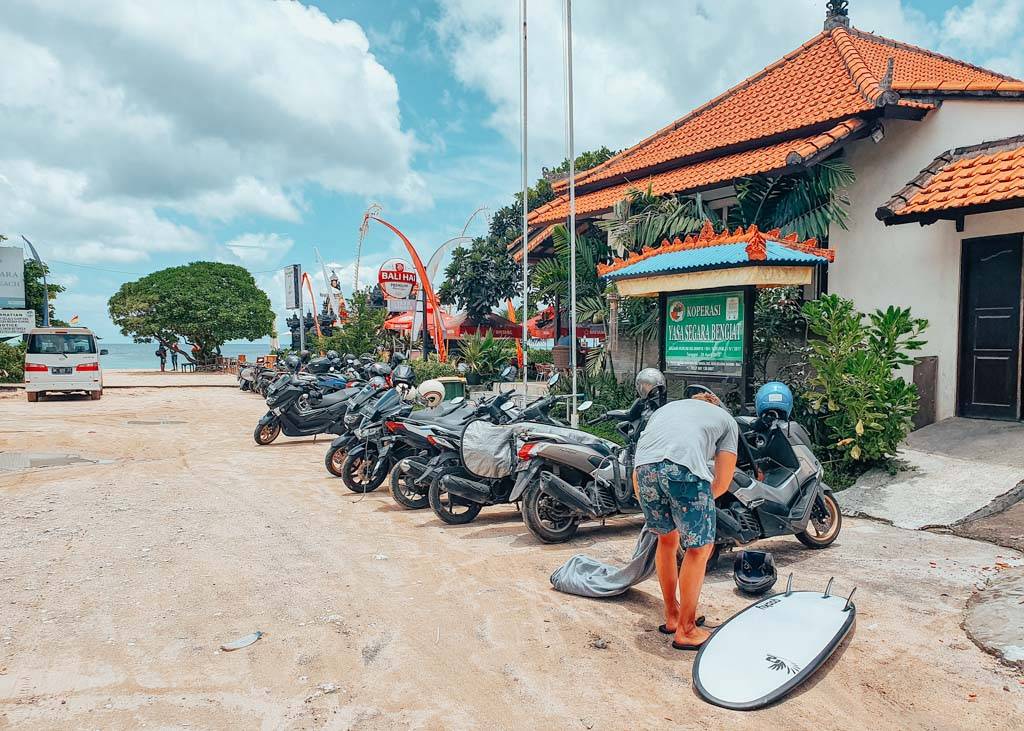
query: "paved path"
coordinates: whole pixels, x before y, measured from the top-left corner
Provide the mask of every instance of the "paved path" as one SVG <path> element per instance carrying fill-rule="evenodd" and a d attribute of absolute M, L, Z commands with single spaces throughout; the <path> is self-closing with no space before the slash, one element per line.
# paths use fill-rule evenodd
<path fill-rule="evenodd" d="M 905 528 L 946 527 L 968 520 L 1003 511 L 1024 497 L 1024 424 L 962 419 L 950 419 L 913 432 L 898 455 L 904 467 L 894 476 L 880 469 L 867 473 L 852 487 L 837 494 L 845 514 L 877 518 Z"/>

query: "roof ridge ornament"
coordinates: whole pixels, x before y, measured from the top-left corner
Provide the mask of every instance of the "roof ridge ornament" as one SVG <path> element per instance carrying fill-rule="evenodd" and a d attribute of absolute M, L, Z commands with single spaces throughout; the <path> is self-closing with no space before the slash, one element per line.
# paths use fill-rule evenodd
<path fill-rule="evenodd" d="M 849 28 L 850 24 L 848 8 L 849 0 L 829 0 L 826 4 L 826 18 L 824 24 L 824 30 L 829 31 L 838 27 Z"/>

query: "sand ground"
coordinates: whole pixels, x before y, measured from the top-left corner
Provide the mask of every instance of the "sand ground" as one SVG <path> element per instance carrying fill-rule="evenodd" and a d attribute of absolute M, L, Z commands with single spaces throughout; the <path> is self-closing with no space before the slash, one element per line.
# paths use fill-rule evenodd
<path fill-rule="evenodd" d="M 549 589 L 549 572 L 578 550 L 618 561 L 629 555 L 639 526 L 635 519 L 587 529 L 570 545 L 542 546 L 529 537 L 513 508 L 489 508 L 469 526 L 445 527 L 429 511 L 407 512 L 384 492 L 354 495 L 322 468 L 326 441 L 286 440 L 258 448 L 250 435 L 265 406 L 257 397 L 228 389 L 140 389 L 109 390 L 100 402 L 68 399 L 28 405 L 21 393 L 0 395 L 0 451 L 74 453 L 103 462 L 0 473 L 0 728 L 296 728 L 819 729 L 1024 728 L 1024 678 L 974 647 L 960 629 L 965 603 L 975 587 L 1022 555 L 988 543 L 849 519 L 833 548 L 813 553 L 791 539 L 767 541 L 784 573 L 794 572 L 796 588 L 821 588 L 834 574 L 838 593 L 857 586 L 858 626 L 829 663 L 807 684 L 775 707 L 747 714 L 707 706 L 694 693 L 689 682 L 693 654 L 674 651 L 655 628 L 660 622 L 657 584 L 650 580 L 618 600 L 598 601 L 564 596 Z M 710 575 L 702 609 L 714 624 L 750 603 L 736 592 L 728 570 Z M 257 629 L 267 634 L 247 649 L 225 654 L 218 646 Z"/>

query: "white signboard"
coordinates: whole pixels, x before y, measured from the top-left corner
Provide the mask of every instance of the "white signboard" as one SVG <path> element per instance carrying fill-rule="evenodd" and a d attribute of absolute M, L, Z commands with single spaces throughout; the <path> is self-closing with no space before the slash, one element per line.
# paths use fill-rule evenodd
<path fill-rule="evenodd" d="M 417 305 L 418 300 L 414 299 L 388 299 L 386 302 L 388 312 L 406 312 L 415 310 Z"/>
<path fill-rule="evenodd" d="M 7 335 L 24 334 L 36 326 L 35 318 L 36 314 L 34 310 L 0 309 L 0 334 Z"/>
<path fill-rule="evenodd" d="M 26 304 L 25 291 L 23 252 L 22 247 L 0 247 L 0 308 L 24 308 Z"/>
<path fill-rule="evenodd" d="M 301 290 L 300 286 L 301 274 L 301 269 L 299 264 L 289 266 L 284 269 L 285 275 L 285 309 L 294 310 L 300 309 L 300 302 Z"/>

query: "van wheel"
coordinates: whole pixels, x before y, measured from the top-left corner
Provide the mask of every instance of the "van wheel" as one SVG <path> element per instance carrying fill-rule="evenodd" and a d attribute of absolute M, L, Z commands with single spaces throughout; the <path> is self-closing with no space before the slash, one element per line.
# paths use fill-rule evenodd
<path fill-rule="evenodd" d="M 91 400 L 100 400 L 102 396 L 102 389 L 90 392 L 90 396 Z"/>
<path fill-rule="evenodd" d="M 27 401 L 31 403 L 37 402 L 39 398 L 39 392 L 30 392 L 26 392 Z"/>

